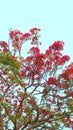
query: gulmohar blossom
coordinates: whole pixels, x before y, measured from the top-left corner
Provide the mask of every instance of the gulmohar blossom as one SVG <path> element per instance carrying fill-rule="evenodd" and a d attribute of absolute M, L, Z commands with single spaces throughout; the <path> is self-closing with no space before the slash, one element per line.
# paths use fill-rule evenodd
<path fill-rule="evenodd" d="M 39 46 L 42 45 L 40 41 L 40 29 L 35 27 L 35 28 L 30 29 L 28 32 L 24 33 L 18 30 L 11 30 L 9 33 L 9 43 L 2 41 L 0 43 L 0 115 L 1 113 L 0 120 L 0 130 L 8 129 L 17 130 L 38 130 L 56 130 L 63 129 L 63 125 L 66 128 L 72 128 L 73 124 L 73 63 L 72 63 L 67 66 L 64 64 L 70 60 L 70 58 L 68 55 L 64 55 L 63 56 L 62 51 L 64 48 L 64 42 L 62 41 L 56 41 L 51 45 L 48 48 L 44 53 L 41 50 Z M 32 47 L 28 50 L 30 51 L 26 50 L 25 45 L 27 43 L 29 47 L 28 39 Z M 25 51 L 27 51 L 27 56 L 25 56 Z M 24 52 L 21 51 L 24 46 Z M 11 122 L 11 127 L 10 125 Z"/>

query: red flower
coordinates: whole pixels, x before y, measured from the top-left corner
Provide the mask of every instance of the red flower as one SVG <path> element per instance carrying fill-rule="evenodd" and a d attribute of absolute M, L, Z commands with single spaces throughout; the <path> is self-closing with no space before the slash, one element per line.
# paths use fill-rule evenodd
<path fill-rule="evenodd" d="M 65 69 L 61 75 L 58 76 L 64 78 L 66 80 L 73 80 L 73 63 L 72 63 L 67 67 L 66 71 Z"/>
<path fill-rule="evenodd" d="M 14 37 L 18 36 L 23 35 L 19 30 L 13 30 L 15 31 L 11 31 L 9 34 L 10 37 L 13 41 Z"/>
<path fill-rule="evenodd" d="M 31 33 L 27 33 L 23 34 L 20 38 L 22 40 L 29 40 L 31 35 L 29 34 Z"/>
<path fill-rule="evenodd" d="M 28 103 L 33 106 L 36 106 L 36 102 L 33 100 L 28 100 Z"/>
<path fill-rule="evenodd" d="M 64 49 L 63 48 L 64 42 L 62 41 L 57 41 L 53 43 L 53 44 L 48 48 L 56 51 L 60 51 Z"/>
<path fill-rule="evenodd" d="M 31 34 L 34 34 L 38 32 L 39 30 L 40 32 L 40 29 L 35 27 L 35 28 L 30 29 Z"/>
<path fill-rule="evenodd" d="M 8 52 L 9 51 L 8 44 L 7 42 L 3 41 L 0 42 L 0 48 L 1 46 L 0 51 Z"/>
<path fill-rule="evenodd" d="M 5 71 L 2 73 L 5 75 L 7 75 L 7 72 Z"/>
<path fill-rule="evenodd" d="M 51 77 L 49 78 L 48 79 L 48 84 L 56 84 L 56 78 Z"/>
<path fill-rule="evenodd" d="M 40 51 L 38 47 L 32 47 L 28 53 L 32 53 L 37 55 L 38 53 L 39 55 Z"/>
<path fill-rule="evenodd" d="M 18 76 L 23 77 L 27 76 L 26 75 L 26 71 L 24 70 L 22 70 L 21 74 Z"/>
<path fill-rule="evenodd" d="M 70 57 L 67 55 L 63 55 L 65 56 L 59 57 L 58 56 L 55 58 L 56 60 L 57 65 L 61 65 L 68 61 L 69 61 Z"/>
<path fill-rule="evenodd" d="M 30 33 L 26 33 L 22 36 L 26 37 L 30 37 L 31 36 Z"/>
<path fill-rule="evenodd" d="M 46 115 L 50 113 L 45 109 L 43 109 L 42 112 L 42 114 Z"/>
<path fill-rule="evenodd" d="M 70 57 L 68 55 L 64 55 L 62 58 L 62 62 L 64 62 L 69 61 Z"/>

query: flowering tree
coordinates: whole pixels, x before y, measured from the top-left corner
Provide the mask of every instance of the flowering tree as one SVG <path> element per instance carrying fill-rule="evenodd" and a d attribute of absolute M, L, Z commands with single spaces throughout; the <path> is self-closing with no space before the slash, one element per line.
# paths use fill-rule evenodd
<path fill-rule="evenodd" d="M 64 127 L 67 127 L 72 128 L 73 120 L 73 63 L 72 63 L 66 67 L 65 68 L 65 63 L 71 58 L 67 55 L 62 55 L 61 51 L 63 50 L 64 42 L 60 41 L 58 41 L 54 42 L 43 54 L 40 50 L 39 47 L 41 44 L 39 40 L 39 35 L 40 29 L 38 28 L 34 28 L 30 29 L 29 33 L 22 33 L 18 30 L 11 30 L 9 33 L 9 43 L 2 41 L 0 43 L 0 129 L 3 130 L 56 130 L 60 130 Z M 27 51 L 27 57 L 23 57 L 21 53 L 23 44 L 29 40 L 30 42 L 32 47 L 30 49 L 28 53 Z M 26 49 L 25 47 L 24 50 Z"/>

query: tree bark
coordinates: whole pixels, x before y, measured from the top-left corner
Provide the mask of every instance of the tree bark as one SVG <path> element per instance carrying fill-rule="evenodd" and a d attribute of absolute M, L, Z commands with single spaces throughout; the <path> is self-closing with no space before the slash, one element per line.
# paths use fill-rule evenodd
<path fill-rule="evenodd" d="M 3 125 L 3 120 L 1 112 L 1 105 L 0 108 L 0 130 L 4 130 Z"/>

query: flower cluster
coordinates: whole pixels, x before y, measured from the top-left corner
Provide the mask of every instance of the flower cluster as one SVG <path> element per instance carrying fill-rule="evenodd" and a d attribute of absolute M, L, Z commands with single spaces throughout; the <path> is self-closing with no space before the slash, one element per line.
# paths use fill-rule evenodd
<path fill-rule="evenodd" d="M 32 35 L 36 34 L 40 31 L 42 31 L 40 29 L 35 27 L 35 28 L 30 29 L 30 31 Z"/>
<path fill-rule="evenodd" d="M 39 34 L 38 36 L 39 31 L 42 31 L 38 28 L 34 28 L 30 29 L 30 32 L 32 36 L 32 39 L 31 44 L 32 44 L 36 45 L 34 44 L 38 45 L 40 43 L 41 44 L 39 41 L 38 43 L 39 38 Z"/>
<path fill-rule="evenodd" d="M 0 126 L 1 129 L 9 129 L 9 126 L 10 122 L 13 127 L 11 128 L 15 130 L 22 129 L 29 129 L 27 130 L 41 129 L 52 130 L 50 129 L 56 130 L 60 128 L 61 130 L 61 123 L 64 127 L 68 128 L 72 127 L 73 122 L 72 118 L 73 108 L 73 63 L 72 63 L 66 67 L 65 68 L 65 63 L 69 61 L 70 57 L 68 55 L 64 55 L 60 52 L 62 51 L 64 46 L 64 42 L 62 41 L 56 41 L 51 45 L 48 48 L 45 52 L 46 53 L 42 53 L 39 47 L 40 43 L 39 41 L 40 35 L 39 36 L 40 29 L 35 27 L 35 28 L 30 29 L 29 32 L 23 33 L 18 30 L 14 30 L 10 31 L 9 36 L 10 38 L 9 43 L 2 41 L 0 43 L 0 107 L 1 115 L 0 122 L 2 122 L 2 126 Z M 32 45 L 28 52 L 25 48 L 24 50 L 27 51 L 27 56 L 21 55 L 23 54 L 22 49 L 22 45 L 29 40 Z M 28 41 L 27 44 L 29 44 Z"/>
<path fill-rule="evenodd" d="M 65 69 L 67 70 L 64 70 L 62 74 L 60 76 L 66 80 L 71 81 L 69 80 L 73 80 L 73 63 L 72 63 Z"/>
<path fill-rule="evenodd" d="M 64 42 L 62 41 L 57 41 L 53 43 L 49 48 L 50 49 L 52 49 L 56 51 L 60 51 L 64 49 L 63 48 Z"/>
<path fill-rule="evenodd" d="M 1 41 L 0 44 L 0 52 L 8 52 L 9 51 L 8 44 L 7 42 L 3 41 Z"/>
<path fill-rule="evenodd" d="M 49 78 L 48 79 L 48 84 L 56 84 L 56 78 L 51 77 Z"/>

